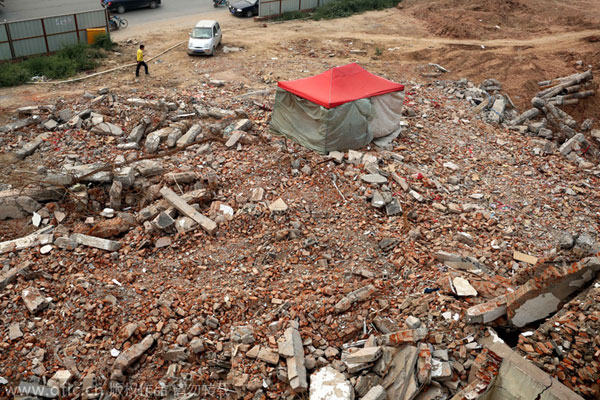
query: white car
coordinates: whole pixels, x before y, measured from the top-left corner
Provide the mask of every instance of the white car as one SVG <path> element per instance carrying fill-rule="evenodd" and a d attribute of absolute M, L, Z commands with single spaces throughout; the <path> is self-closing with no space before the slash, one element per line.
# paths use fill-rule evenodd
<path fill-rule="evenodd" d="M 190 34 L 190 38 L 188 44 L 188 55 L 195 55 L 201 54 L 209 55 L 214 55 L 216 48 L 221 44 L 222 38 L 222 33 L 218 22 L 213 20 L 200 20 L 195 26 Z"/>

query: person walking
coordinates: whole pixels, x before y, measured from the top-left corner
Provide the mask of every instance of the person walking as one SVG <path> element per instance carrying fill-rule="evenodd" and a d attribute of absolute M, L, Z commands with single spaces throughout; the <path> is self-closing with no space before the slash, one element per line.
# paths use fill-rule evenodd
<path fill-rule="evenodd" d="M 136 77 L 139 77 L 139 72 L 141 67 L 144 66 L 146 75 L 149 75 L 148 68 L 147 64 L 144 61 L 144 52 L 143 54 L 144 49 L 144 45 L 142 44 L 137 51 L 137 60 Z"/>

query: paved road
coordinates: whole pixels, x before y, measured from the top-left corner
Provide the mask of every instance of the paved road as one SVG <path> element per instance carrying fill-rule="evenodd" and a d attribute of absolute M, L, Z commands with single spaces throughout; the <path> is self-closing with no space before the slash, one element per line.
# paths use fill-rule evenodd
<path fill-rule="evenodd" d="M 7 20 L 9 21 L 70 13 L 91 10 L 100 8 L 100 0 L 5 0 L 5 8 L 0 7 L 0 21 Z M 123 17 L 127 19 L 130 26 L 133 26 L 156 21 L 162 21 L 173 18 L 198 14 L 219 12 L 226 13 L 227 11 L 225 7 L 215 10 L 212 4 L 212 0 L 163 0 L 161 6 L 154 10 L 148 9 L 139 9 L 126 12 Z"/>

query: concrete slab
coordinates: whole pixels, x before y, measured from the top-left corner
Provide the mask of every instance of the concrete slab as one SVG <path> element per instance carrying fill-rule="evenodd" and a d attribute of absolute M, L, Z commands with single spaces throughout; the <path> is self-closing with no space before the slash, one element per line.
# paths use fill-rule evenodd
<path fill-rule="evenodd" d="M 327 366 L 320 369 L 311 375 L 311 382 L 309 396 L 310 400 L 329 400 L 333 399 L 346 400 L 352 400 L 355 398 L 354 394 L 354 390 L 350 382 L 346 379 L 344 375 L 331 367 Z"/>
<path fill-rule="evenodd" d="M 600 270 L 600 257 L 589 257 L 583 259 L 579 262 L 564 266 L 560 265 L 539 265 L 540 273 L 520 287 L 514 292 L 507 295 L 507 311 L 508 317 L 513 325 L 521 327 L 546 317 L 557 310 L 561 302 L 577 291 L 582 289 Z"/>
<path fill-rule="evenodd" d="M 494 335 L 479 339 L 479 343 L 503 359 L 498 376 L 486 394 L 480 400 L 536 399 L 543 400 L 583 400 L 583 398 L 521 356 Z"/>
<path fill-rule="evenodd" d="M 406 345 L 395 355 L 389 370 L 381 384 L 386 388 L 389 399 L 403 399 L 406 394 L 412 391 L 412 381 L 415 380 L 415 372 L 418 356 L 418 351 L 416 346 Z"/>

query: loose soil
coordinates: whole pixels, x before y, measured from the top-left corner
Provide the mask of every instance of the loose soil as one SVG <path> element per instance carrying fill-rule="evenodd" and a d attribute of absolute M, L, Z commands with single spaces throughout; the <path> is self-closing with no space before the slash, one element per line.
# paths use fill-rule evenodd
<path fill-rule="evenodd" d="M 592 68 L 596 73 L 600 60 L 600 2 L 588 0 L 575 0 L 570 2 L 538 0 L 445 0 L 427 1 L 409 0 L 401 4 L 402 8 L 361 14 L 348 18 L 329 21 L 292 21 L 283 23 L 261 22 L 216 13 L 201 17 L 219 19 L 224 31 L 223 45 L 242 47 L 244 51 L 225 54 L 220 50 L 215 57 L 189 57 L 185 52 L 185 44 L 151 62 L 151 76 L 135 81 L 132 67 L 70 85 L 41 85 L 0 90 L 0 110 L 10 109 L 20 105 L 62 96 L 80 95 L 84 91 L 103 86 L 134 88 L 146 93 L 151 87 L 187 88 L 203 74 L 256 89 L 273 88 L 278 80 L 295 79 L 321 72 L 330 67 L 356 61 L 369 70 L 400 82 L 466 78 L 476 82 L 493 77 L 502 82 L 505 90 L 520 109 L 527 108 L 532 95 L 538 91 L 537 82 Z M 200 16 L 182 18 L 130 28 L 114 33 L 113 38 L 122 43 L 106 64 L 105 69 L 132 62 L 138 42 L 145 42 L 148 58 L 186 38 L 189 29 Z M 580 119 L 600 116 L 600 100 L 595 96 L 565 110 Z M 434 78 L 423 75 L 429 62 L 439 63 L 451 72 Z"/>

